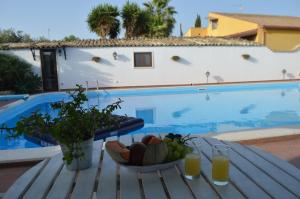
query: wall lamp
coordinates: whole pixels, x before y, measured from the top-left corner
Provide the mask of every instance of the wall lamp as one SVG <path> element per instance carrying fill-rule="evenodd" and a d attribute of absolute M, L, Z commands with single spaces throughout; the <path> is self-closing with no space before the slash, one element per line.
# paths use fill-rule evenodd
<path fill-rule="evenodd" d="M 207 81 L 206 82 L 208 83 L 208 79 L 210 75 L 210 72 L 208 70 L 205 74 L 205 75 L 207 79 L 206 78 Z"/>
<path fill-rule="evenodd" d="M 36 61 L 36 56 L 35 49 L 34 48 L 30 48 L 30 50 L 32 54 L 34 61 Z"/>
<path fill-rule="evenodd" d="M 66 61 L 66 50 L 65 46 L 61 46 L 63 47 L 58 48 L 58 55 L 61 56 L 62 56 L 62 51 L 64 53 L 64 57 Z"/>
<path fill-rule="evenodd" d="M 116 61 L 118 56 L 117 52 L 113 52 L 114 61 L 115 59 Z"/>
<path fill-rule="evenodd" d="M 58 49 L 58 53 L 60 57 L 62 54 L 62 50 L 60 49 Z"/>

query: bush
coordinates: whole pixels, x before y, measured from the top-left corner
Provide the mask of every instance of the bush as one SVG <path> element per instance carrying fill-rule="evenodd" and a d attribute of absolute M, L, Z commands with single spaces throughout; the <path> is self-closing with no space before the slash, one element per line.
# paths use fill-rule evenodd
<path fill-rule="evenodd" d="M 170 58 L 174 61 L 179 61 L 180 59 L 180 57 L 176 55 L 175 55 Z"/>
<path fill-rule="evenodd" d="M 40 90 L 41 86 L 41 78 L 37 75 L 33 73 L 32 69 L 32 65 L 22 60 L 15 56 L 3 54 L 0 54 L 0 91 L 5 91 L 9 90 L 13 91 L 17 94 L 26 93 L 34 93 Z"/>

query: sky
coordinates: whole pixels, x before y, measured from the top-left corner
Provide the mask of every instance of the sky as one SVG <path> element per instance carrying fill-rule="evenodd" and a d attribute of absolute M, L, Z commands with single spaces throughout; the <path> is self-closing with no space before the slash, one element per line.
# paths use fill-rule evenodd
<path fill-rule="evenodd" d="M 30 34 L 33 38 L 37 38 L 41 36 L 52 39 L 58 40 L 63 38 L 68 35 L 72 34 L 83 39 L 95 39 L 99 37 L 96 34 L 89 31 L 86 20 L 88 15 L 92 8 L 101 3 L 109 3 L 118 6 L 119 10 L 127 0 L 0 0 L 0 29 L 12 28 L 16 30 L 21 30 L 25 33 Z M 209 12 L 217 11 L 221 12 L 250 13 L 280 15 L 300 16 L 300 0 L 171 0 L 170 5 L 175 7 L 177 13 L 175 16 L 177 22 L 172 34 L 174 36 L 178 36 L 180 23 L 182 24 L 183 33 L 193 26 L 197 14 L 201 15 L 203 26 L 207 25 L 207 16 Z M 131 2 L 136 2 L 141 5 L 147 0 L 131 0 Z M 123 37 L 123 33 L 118 37 Z"/>

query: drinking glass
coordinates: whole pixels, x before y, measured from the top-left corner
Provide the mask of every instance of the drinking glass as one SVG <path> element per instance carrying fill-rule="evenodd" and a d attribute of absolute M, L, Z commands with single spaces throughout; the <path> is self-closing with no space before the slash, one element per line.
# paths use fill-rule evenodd
<path fill-rule="evenodd" d="M 185 159 L 185 168 L 184 166 L 185 172 L 185 177 L 190 180 L 195 179 L 200 177 L 201 167 L 201 150 L 200 143 L 196 141 L 190 141 L 188 144 L 188 146 L 193 148 L 192 152 L 186 154 Z"/>
<path fill-rule="evenodd" d="M 216 185 L 223 186 L 228 184 L 229 178 L 229 164 L 230 166 L 229 155 L 230 148 L 228 145 L 222 144 L 216 144 L 218 145 L 214 145 L 212 149 L 213 156 L 212 157 L 212 179 L 214 184 Z"/>

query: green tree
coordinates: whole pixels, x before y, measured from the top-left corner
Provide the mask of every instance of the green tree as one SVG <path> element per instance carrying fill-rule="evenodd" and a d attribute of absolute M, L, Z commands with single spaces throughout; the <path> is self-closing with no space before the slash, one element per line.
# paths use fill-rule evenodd
<path fill-rule="evenodd" d="M 201 19 L 200 15 L 197 15 L 195 22 L 194 28 L 195 27 L 199 27 L 200 29 L 201 25 Z"/>
<path fill-rule="evenodd" d="M 114 39 L 117 38 L 117 37 L 120 32 L 120 21 L 118 20 L 116 21 L 115 22 L 111 28 L 109 33 L 109 37 L 110 39 Z"/>
<path fill-rule="evenodd" d="M 100 36 L 101 38 L 105 38 L 109 37 L 112 38 L 116 38 L 119 33 L 120 30 L 119 25 L 120 27 L 120 22 L 118 18 L 119 14 L 118 8 L 109 4 L 101 4 L 96 7 L 92 9 L 92 10 L 89 14 L 87 20 L 90 31 L 94 32 Z"/>
<path fill-rule="evenodd" d="M 128 1 L 125 4 L 122 9 L 121 14 L 123 21 L 123 28 L 125 28 L 125 36 L 126 38 L 137 37 L 141 36 L 148 35 L 149 31 L 150 14 L 148 11 L 141 9 L 137 3 L 132 3 Z"/>
<path fill-rule="evenodd" d="M 50 40 L 44 36 L 41 36 L 35 39 L 34 40 L 34 41 L 41 42 L 49 42 Z"/>
<path fill-rule="evenodd" d="M 150 29 L 151 17 L 151 13 L 150 13 L 146 10 L 141 10 L 141 11 L 138 18 L 137 25 L 135 28 L 135 33 L 134 33 L 136 37 L 143 36 L 149 36 Z"/>
<path fill-rule="evenodd" d="M 182 24 L 180 22 L 180 37 L 184 37 L 183 36 Z"/>
<path fill-rule="evenodd" d="M 70 36 L 65 36 L 63 39 L 63 41 L 74 41 L 79 40 L 81 39 L 73 35 L 68 35 Z"/>
<path fill-rule="evenodd" d="M 121 16 L 123 20 L 123 28 L 125 28 L 125 36 L 126 38 L 130 38 L 134 36 L 135 30 L 136 29 L 138 25 L 138 21 L 141 10 L 137 3 L 132 3 L 128 1 L 127 1 L 123 7 L 121 12 Z"/>
<path fill-rule="evenodd" d="M 12 55 L 0 54 L 0 90 L 4 91 L 7 90 L 11 90 L 16 92 L 17 93 L 34 93 L 40 90 L 41 86 L 41 78 L 37 75 L 32 72 L 32 65 Z"/>
<path fill-rule="evenodd" d="M 150 36 L 159 37 L 167 37 L 171 35 L 173 29 L 176 22 L 174 15 L 178 12 L 176 12 L 174 7 L 173 6 L 169 6 L 170 0 L 153 0 L 151 1 L 143 4 L 151 15 L 150 28 Z"/>
<path fill-rule="evenodd" d="M 32 41 L 32 37 L 31 39 L 30 35 L 23 33 L 23 31 L 15 31 L 15 30 L 11 28 L 9 29 L 0 29 L 0 43 L 8 43 L 25 42 L 30 42 Z"/>

